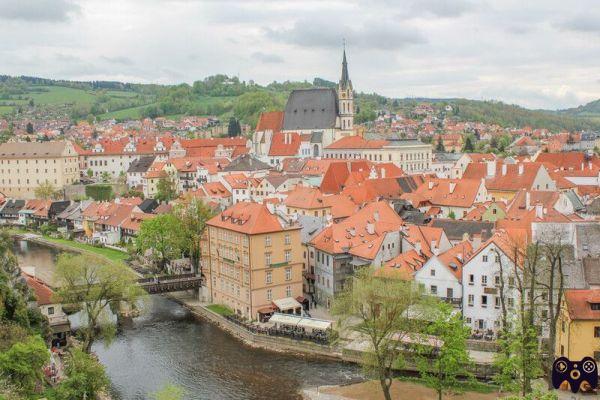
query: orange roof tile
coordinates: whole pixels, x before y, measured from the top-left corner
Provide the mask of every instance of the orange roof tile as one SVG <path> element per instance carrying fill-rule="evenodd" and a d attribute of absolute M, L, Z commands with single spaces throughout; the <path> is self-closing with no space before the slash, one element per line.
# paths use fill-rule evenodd
<path fill-rule="evenodd" d="M 334 149 L 362 149 L 366 148 L 370 149 L 381 148 L 390 142 L 383 140 L 367 140 L 360 136 L 346 136 L 334 142 L 325 148 L 329 150 Z"/>
<path fill-rule="evenodd" d="M 283 127 L 284 111 L 272 111 L 270 112 L 264 112 L 260 114 L 259 119 L 257 123 L 256 130 L 257 132 L 270 130 L 275 133 L 279 133 Z"/>
<path fill-rule="evenodd" d="M 300 135 L 295 132 L 289 132 L 285 133 L 277 133 L 273 135 L 270 149 L 269 150 L 269 156 L 294 156 L 298 155 L 299 151 L 300 143 Z"/>
<path fill-rule="evenodd" d="M 252 235 L 281 231 L 285 229 L 276 215 L 272 214 L 265 205 L 256 203 L 246 202 L 239 202 L 211 219 L 207 223 L 207 225 Z M 300 229 L 300 227 L 294 227 L 294 229 Z"/>
<path fill-rule="evenodd" d="M 600 310 L 592 310 L 591 304 L 596 303 L 600 303 L 600 289 L 567 289 L 564 294 L 568 312 L 571 319 L 574 320 L 600 320 Z"/>

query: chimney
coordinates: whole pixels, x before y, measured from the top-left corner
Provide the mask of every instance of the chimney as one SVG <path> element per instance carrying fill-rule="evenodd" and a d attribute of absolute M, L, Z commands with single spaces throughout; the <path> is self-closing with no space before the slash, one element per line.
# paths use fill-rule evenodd
<path fill-rule="evenodd" d="M 539 204 L 536 204 L 535 209 L 536 214 L 536 218 L 542 219 L 543 217 L 543 206 L 541 203 L 537 203 Z"/>
<path fill-rule="evenodd" d="M 491 177 L 495 176 L 496 170 L 496 161 L 494 160 L 492 161 L 487 161 L 486 163 L 487 171 L 486 175 L 489 177 Z"/>
<path fill-rule="evenodd" d="M 379 211 L 376 210 L 373 215 L 374 215 L 374 219 L 375 221 L 379 221 L 380 215 L 379 216 Z"/>
<path fill-rule="evenodd" d="M 458 253 L 456 256 L 456 257 L 462 264 L 463 260 L 463 255 L 462 253 Z"/>
<path fill-rule="evenodd" d="M 518 166 L 518 174 L 521 175 L 522 175 L 524 171 L 524 167 L 523 163 L 519 163 Z"/>
<path fill-rule="evenodd" d="M 432 190 L 434 186 L 434 182 L 433 181 L 429 181 L 428 184 L 428 189 L 431 190 Z"/>
<path fill-rule="evenodd" d="M 366 228 L 367 232 L 369 235 L 373 235 L 375 233 L 375 229 L 374 224 L 369 222 L 368 224 L 367 222 Z"/>
<path fill-rule="evenodd" d="M 456 186 L 456 183 L 454 182 L 449 182 L 449 192 L 451 195 L 454 191 Z"/>
<path fill-rule="evenodd" d="M 386 172 L 385 168 L 381 168 L 381 178 L 385 178 L 386 176 Z M 590 163 L 590 170 L 591 168 L 591 161 Z"/>
<path fill-rule="evenodd" d="M 430 248 L 432 252 L 434 255 L 438 255 L 439 253 L 439 249 L 437 247 L 437 242 L 436 240 L 432 240 L 431 243 Z"/>
<path fill-rule="evenodd" d="M 502 166 L 502 175 L 505 176 L 507 172 L 507 165 L 503 163 Z"/>
<path fill-rule="evenodd" d="M 582 161 L 581 166 L 581 170 L 584 170 L 584 164 Z"/>
<path fill-rule="evenodd" d="M 530 204 L 531 206 L 530 199 L 530 192 L 526 192 L 525 201 L 525 209 L 528 210 L 530 209 Z"/>

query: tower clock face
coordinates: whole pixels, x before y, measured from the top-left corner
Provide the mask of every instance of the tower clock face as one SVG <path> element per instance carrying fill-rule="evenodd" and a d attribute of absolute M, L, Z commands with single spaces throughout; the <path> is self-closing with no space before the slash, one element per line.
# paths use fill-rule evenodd
<path fill-rule="evenodd" d="M 346 96 L 345 93 L 342 93 L 341 95 L 341 99 L 342 97 L 343 99 L 347 97 Z"/>

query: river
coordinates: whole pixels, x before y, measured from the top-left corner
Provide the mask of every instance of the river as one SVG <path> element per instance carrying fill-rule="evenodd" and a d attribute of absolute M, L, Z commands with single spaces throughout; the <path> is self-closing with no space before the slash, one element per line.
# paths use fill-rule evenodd
<path fill-rule="evenodd" d="M 141 317 L 136 318 L 132 325 L 120 329 L 115 339 L 108 347 L 101 343 L 96 343 L 93 349 L 105 366 L 112 383 L 111 391 L 115 400 L 149 399 L 151 394 L 170 382 L 181 387 L 186 391 L 185 400 L 216 399 L 298 399 L 300 389 L 306 387 L 348 383 L 361 377 L 360 368 L 355 365 L 317 359 L 292 356 L 247 347 L 239 341 L 208 322 L 194 318 L 188 310 L 163 296 L 151 296 Z M 22 266 L 35 266 L 37 276 L 51 276 L 58 251 L 32 242 L 17 241 L 14 249 Z"/>

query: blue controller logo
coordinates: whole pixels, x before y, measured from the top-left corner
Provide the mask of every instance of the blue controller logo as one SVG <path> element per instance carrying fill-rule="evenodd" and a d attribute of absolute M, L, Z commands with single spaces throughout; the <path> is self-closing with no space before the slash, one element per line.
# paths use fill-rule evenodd
<path fill-rule="evenodd" d="M 592 389 L 596 389 L 598 385 L 598 368 L 594 359 L 590 357 L 585 357 L 580 361 L 571 361 L 565 357 L 559 357 L 553 362 L 552 379 L 553 386 L 556 390 L 562 385 L 564 381 L 568 382 L 573 393 L 577 393 L 580 389 L 583 382 L 586 382 Z"/>

